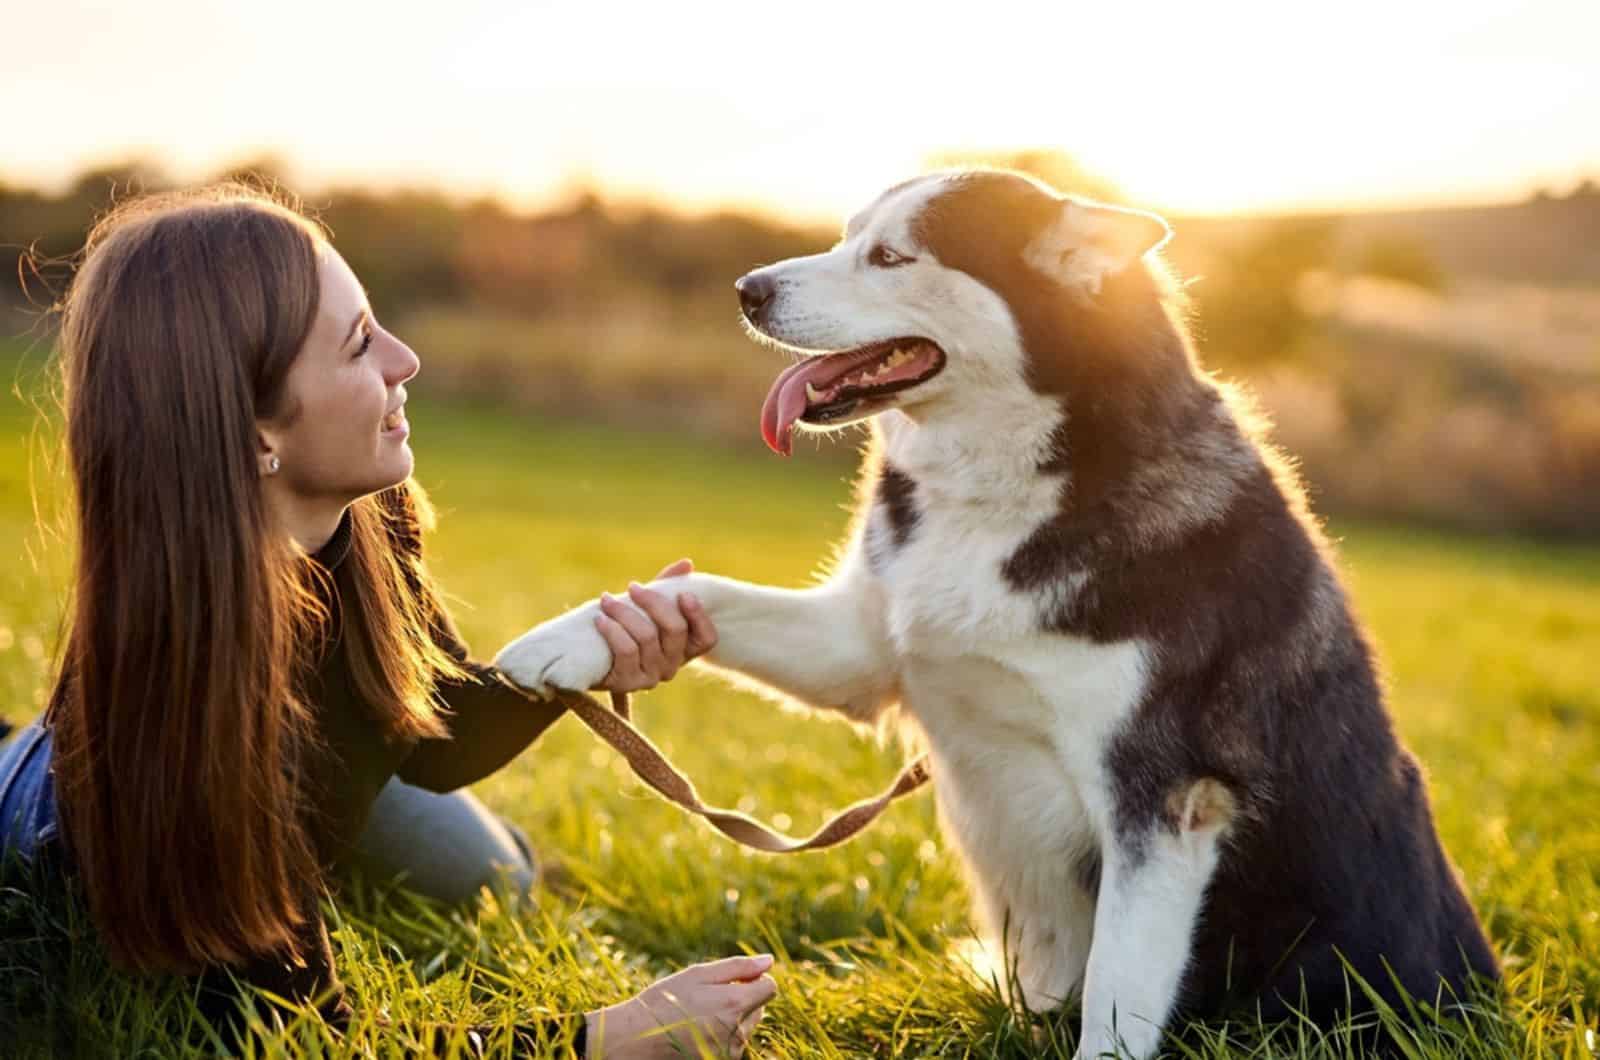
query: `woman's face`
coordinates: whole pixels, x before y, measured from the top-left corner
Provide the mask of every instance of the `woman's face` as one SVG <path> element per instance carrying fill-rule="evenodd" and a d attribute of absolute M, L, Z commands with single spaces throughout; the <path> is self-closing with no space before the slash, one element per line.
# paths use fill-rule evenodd
<path fill-rule="evenodd" d="M 413 459 L 403 407 L 407 396 L 403 384 L 417 373 L 420 362 L 411 349 L 375 322 L 363 288 L 341 256 L 325 244 L 319 255 L 320 306 L 311 331 L 287 375 L 280 415 L 259 425 L 265 459 L 279 458 L 271 481 L 302 507 L 340 506 L 403 481 L 412 473 Z"/>

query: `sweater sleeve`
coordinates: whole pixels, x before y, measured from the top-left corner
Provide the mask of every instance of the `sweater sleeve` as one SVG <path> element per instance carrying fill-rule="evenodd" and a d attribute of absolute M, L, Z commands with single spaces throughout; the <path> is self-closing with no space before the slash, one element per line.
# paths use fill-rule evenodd
<path fill-rule="evenodd" d="M 565 708 L 557 702 L 544 702 L 518 689 L 491 666 L 472 661 L 447 612 L 435 602 L 433 609 L 433 630 L 436 641 L 467 672 L 464 679 L 439 682 L 438 695 L 449 711 L 444 717 L 450 731 L 449 739 L 425 739 L 419 742 L 397 771 L 403 781 L 436 792 L 449 791 L 472 783 L 495 772 L 514 758 L 565 713 Z"/>

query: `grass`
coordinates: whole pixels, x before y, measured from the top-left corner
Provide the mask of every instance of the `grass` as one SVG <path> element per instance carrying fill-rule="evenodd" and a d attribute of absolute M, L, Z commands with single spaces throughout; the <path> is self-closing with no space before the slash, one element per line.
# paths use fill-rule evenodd
<path fill-rule="evenodd" d="M 268 1039 L 269 1056 L 392 1055 L 398 1040 L 374 1021 L 506 1022 L 533 1012 L 583 1010 L 617 1000 L 686 962 L 748 950 L 775 950 L 781 987 L 752 1050 L 767 1057 L 1071 1056 L 1074 1020 L 1061 1025 L 1009 1009 L 959 956 L 972 935 L 960 869 L 938 833 L 931 796 L 904 801 L 857 841 L 830 852 L 784 858 L 747 854 L 653 797 L 576 720 L 568 719 L 477 791 L 489 805 L 520 823 L 567 881 L 532 908 L 441 909 L 391 886 L 358 885 L 336 903 L 335 945 L 361 1021 L 342 1043 L 310 1016 Z M 1505 1000 L 1470 1023 L 1430 1021 L 1401 1048 L 1409 1057 L 1592 1056 L 1600 993 L 1600 549 L 1335 523 L 1348 582 L 1379 647 L 1400 731 L 1428 768 L 1440 829 L 1508 969 Z M 487 408 L 415 400 L 412 409 L 419 474 L 443 515 L 429 554 L 470 642 L 485 656 L 533 622 L 688 554 L 703 568 L 779 585 L 803 583 L 847 522 L 848 487 L 838 461 L 771 458 L 752 435 L 744 449 L 713 449 L 667 434 L 519 418 Z M 636 703 L 637 718 L 714 802 L 740 806 L 799 833 L 817 826 L 829 810 L 880 788 L 895 774 L 899 756 L 838 724 L 788 714 L 689 674 Z M 69 902 L 0 891 L 0 1014 L 0 1054 L 202 1055 L 212 1050 L 181 983 L 132 981 L 109 971 L 81 914 Z M 13 395 L 0 400 L 0 537 L 11 542 L 0 578 L 0 708 L 16 723 L 36 713 L 46 684 L 68 558 L 66 544 L 37 530 L 31 496 L 58 505 L 56 481 L 39 466 L 48 436 L 26 445 L 35 416 Z M 1234 1025 L 1191 1029 L 1170 1051 L 1185 1058 L 1354 1056 L 1357 1043 L 1297 1026 Z M 27 368 L 6 372 L 32 390 Z"/>

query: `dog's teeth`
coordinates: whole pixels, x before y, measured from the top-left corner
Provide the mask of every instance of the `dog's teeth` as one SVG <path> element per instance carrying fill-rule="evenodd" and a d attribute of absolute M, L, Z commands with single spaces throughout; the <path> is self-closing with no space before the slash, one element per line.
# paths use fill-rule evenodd
<path fill-rule="evenodd" d="M 822 394 L 815 387 L 812 383 L 808 381 L 805 386 L 805 391 L 808 402 L 816 402 L 821 400 Z"/>

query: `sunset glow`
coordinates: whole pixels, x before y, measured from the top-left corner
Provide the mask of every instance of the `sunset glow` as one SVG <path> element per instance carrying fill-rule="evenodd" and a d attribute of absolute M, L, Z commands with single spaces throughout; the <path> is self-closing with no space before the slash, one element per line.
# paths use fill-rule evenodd
<path fill-rule="evenodd" d="M 437 187 L 537 206 L 582 185 L 696 209 L 735 204 L 807 219 L 836 219 L 938 151 L 1053 147 L 1120 183 L 1134 200 L 1182 213 L 1478 201 L 1517 197 L 1600 173 L 1600 77 L 1591 51 L 1600 34 L 1600 5 L 1579 2 L 1304 5 L 1147 3 L 1083 9 L 996 3 L 940 18 L 925 7 L 824 3 L 801 8 L 718 4 L 611 9 L 466 0 L 443 9 L 289 1 L 270 9 L 169 0 L 154 6 L 34 4 L 6 17 L 16 32 L 0 73 L 10 126 L 0 180 L 59 183 L 87 164 L 145 156 L 182 178 L 198 178 L 229 162 L 275 154 L 309 187 L 348 182 Z"/>

